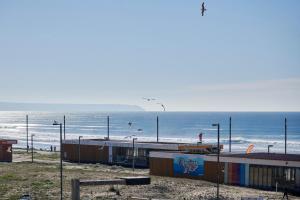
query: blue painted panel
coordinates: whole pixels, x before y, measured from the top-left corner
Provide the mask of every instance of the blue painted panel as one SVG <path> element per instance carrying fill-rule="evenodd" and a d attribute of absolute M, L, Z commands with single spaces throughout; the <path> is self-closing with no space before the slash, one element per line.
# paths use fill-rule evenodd
<path fill-rule="evenodd" d="M 245 164 L 240 164 L 240 185 L 244 186 L 245 184 Z"/>
<path fill-rule="evenodd" d="M 173 161 L 173 165 L 174 175 L 184 175 L 199 176 L 203 176 L 204 174 L 204 162 L 203 158 L 197 158 L 184 155 L 180 155 L 182 156 L 175 156 Z"/>

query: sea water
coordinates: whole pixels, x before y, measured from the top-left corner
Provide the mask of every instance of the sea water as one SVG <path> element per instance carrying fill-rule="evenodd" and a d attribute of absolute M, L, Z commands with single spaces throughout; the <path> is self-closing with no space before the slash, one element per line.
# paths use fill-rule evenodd
<path fill-rule="evenodd" d="M 109 113 L 95 112 L 67 112 L 63 113 L 45 112 L 8 112 L 0 111 L 0 138 L 11 139 L 17 139 L 19 143 L 15 146 L 25 148 L 27 144 L 26 123 L 26 115 L 28 115 L 29 121 L 29 146 L 31 146 L 30 136 L 34 133 L 34 148 L 50 149 L 50 144 L 59 148 L 59 126 L 53 126 L 53 120 L 63 123 L 64 114 L 66 118 L 65 134 L 66 132 L 66 139 L 78 139 L 79 136 L 83 136 L 83 139 L 94 138 L 103 138 L 107 136 L 107 116 L 110 116 L 110 138 L 115 139 L 131 139 L 126 136 L 135 135 L 139 141 L 156 141 L 156 117 L 159 116 L 159 141 L 180 142 L 184 142 L 195 143 L 199 141 L 198 136 L 200 132 L 203 133 L 203 143 L 217 143 L 217 129 L 211 125 L 214 123 L 220 123 L 220 143 L 224 145 L 224 152 L 228 151 L 229 143 L 229 117 L 232 117 L 232 150 L 236 152 L 245 152 L 250 143 L 254 145 L 253 151 L 258 152 L 267 152 L 267 145 L 273 145 L 271 152 L 280 152 L 284 153 L 284 140 L 285 136 L 284 119 L 287 118 L 287 149 L 288 153 L 300 153 L 300 112 L 113 112 Z"/>

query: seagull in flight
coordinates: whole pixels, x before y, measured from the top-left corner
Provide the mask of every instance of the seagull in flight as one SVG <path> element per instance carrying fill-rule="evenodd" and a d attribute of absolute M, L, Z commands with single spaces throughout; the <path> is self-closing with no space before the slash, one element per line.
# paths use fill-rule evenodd
<path fill-rule="evenodd" d="M 205 8 L 204 1 L 202 4 L 201 12 L 202 16 L 204 16 L 204 12 L 208 9 Z"/>
<path fill-rule="evenodd" d="M 161 103 L 156 103 L 162 106 L 161 107 L 163 108 L 163 111 L 166 111 L 165 105 Z"/>
<path fill-rule="evenodd" d="M 144 100 L 149 101 L 155 101 L 157 99 L 153 98 L 147 98 L 143 97 Z"/>

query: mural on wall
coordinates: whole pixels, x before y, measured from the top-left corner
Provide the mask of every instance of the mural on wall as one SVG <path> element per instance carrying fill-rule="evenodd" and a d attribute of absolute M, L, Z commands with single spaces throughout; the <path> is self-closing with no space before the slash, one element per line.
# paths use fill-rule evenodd
<path fill-rule="evenodd" d="M 204 175 L 204 162 L 203 158 L 199 158 L 183 155 L 185 156 L 181 155 L 179 156 L 175 156 L 173 160 L 173 165 L 174 175 L 183 175 L 200 176 Z"/>

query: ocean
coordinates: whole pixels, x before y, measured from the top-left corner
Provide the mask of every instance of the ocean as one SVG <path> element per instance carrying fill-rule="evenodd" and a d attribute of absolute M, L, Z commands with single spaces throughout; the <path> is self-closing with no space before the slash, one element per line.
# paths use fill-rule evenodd
<path fill-rule="evenodd" d="M 271 152 L 284 153 L 284 118 L 287 118 L 287 153 L 300 153 L 300 112 L 113 112 L 109 113 L 95 112 L 70 112 L 66 113 L 50 112 L 14 112 L 0 111 L 0 138 L 11 139 L 18 139 L 18 144 L 14 146 L 26 148 L 26 115 L 29 115 L 29 136 L 34 133 L 34 148 L 50 149 L 50 144 L 59 147 L 59 127 L 51 125 L 55 119 L 63 124 L 63 116 L 66 115 L 66 139 L 78 139 L 78 136 L 83 136 L 83 139 L 92 138 L 103 138 L 107 136 L 107 116 L 110 115 L 110 138 L 115 139 L 123 139 L 127 136 L 135 134 L 139 141 L 156 141 L 156 117 L 159 117 L 159 141 L 186 142 L 194 143 L 198 141 L 198 133 L 203 132 L 203 143 L 217 143 L 217 129 L 211 125 L 214 123 L 220 123 L 220 141 L 224 146 L 224 152 L 228 152 L 229 130 L 229 117 L 232 116 L 232 151 L 237 152 L 245 152 L 250 143 L 254 145 L 254 152 L 267 151 L 267 145 L 273 145 Z M 29 146 L 31 144 L 29 137 Z M 131 121 L 131 126 L 128 125 Z"/>

